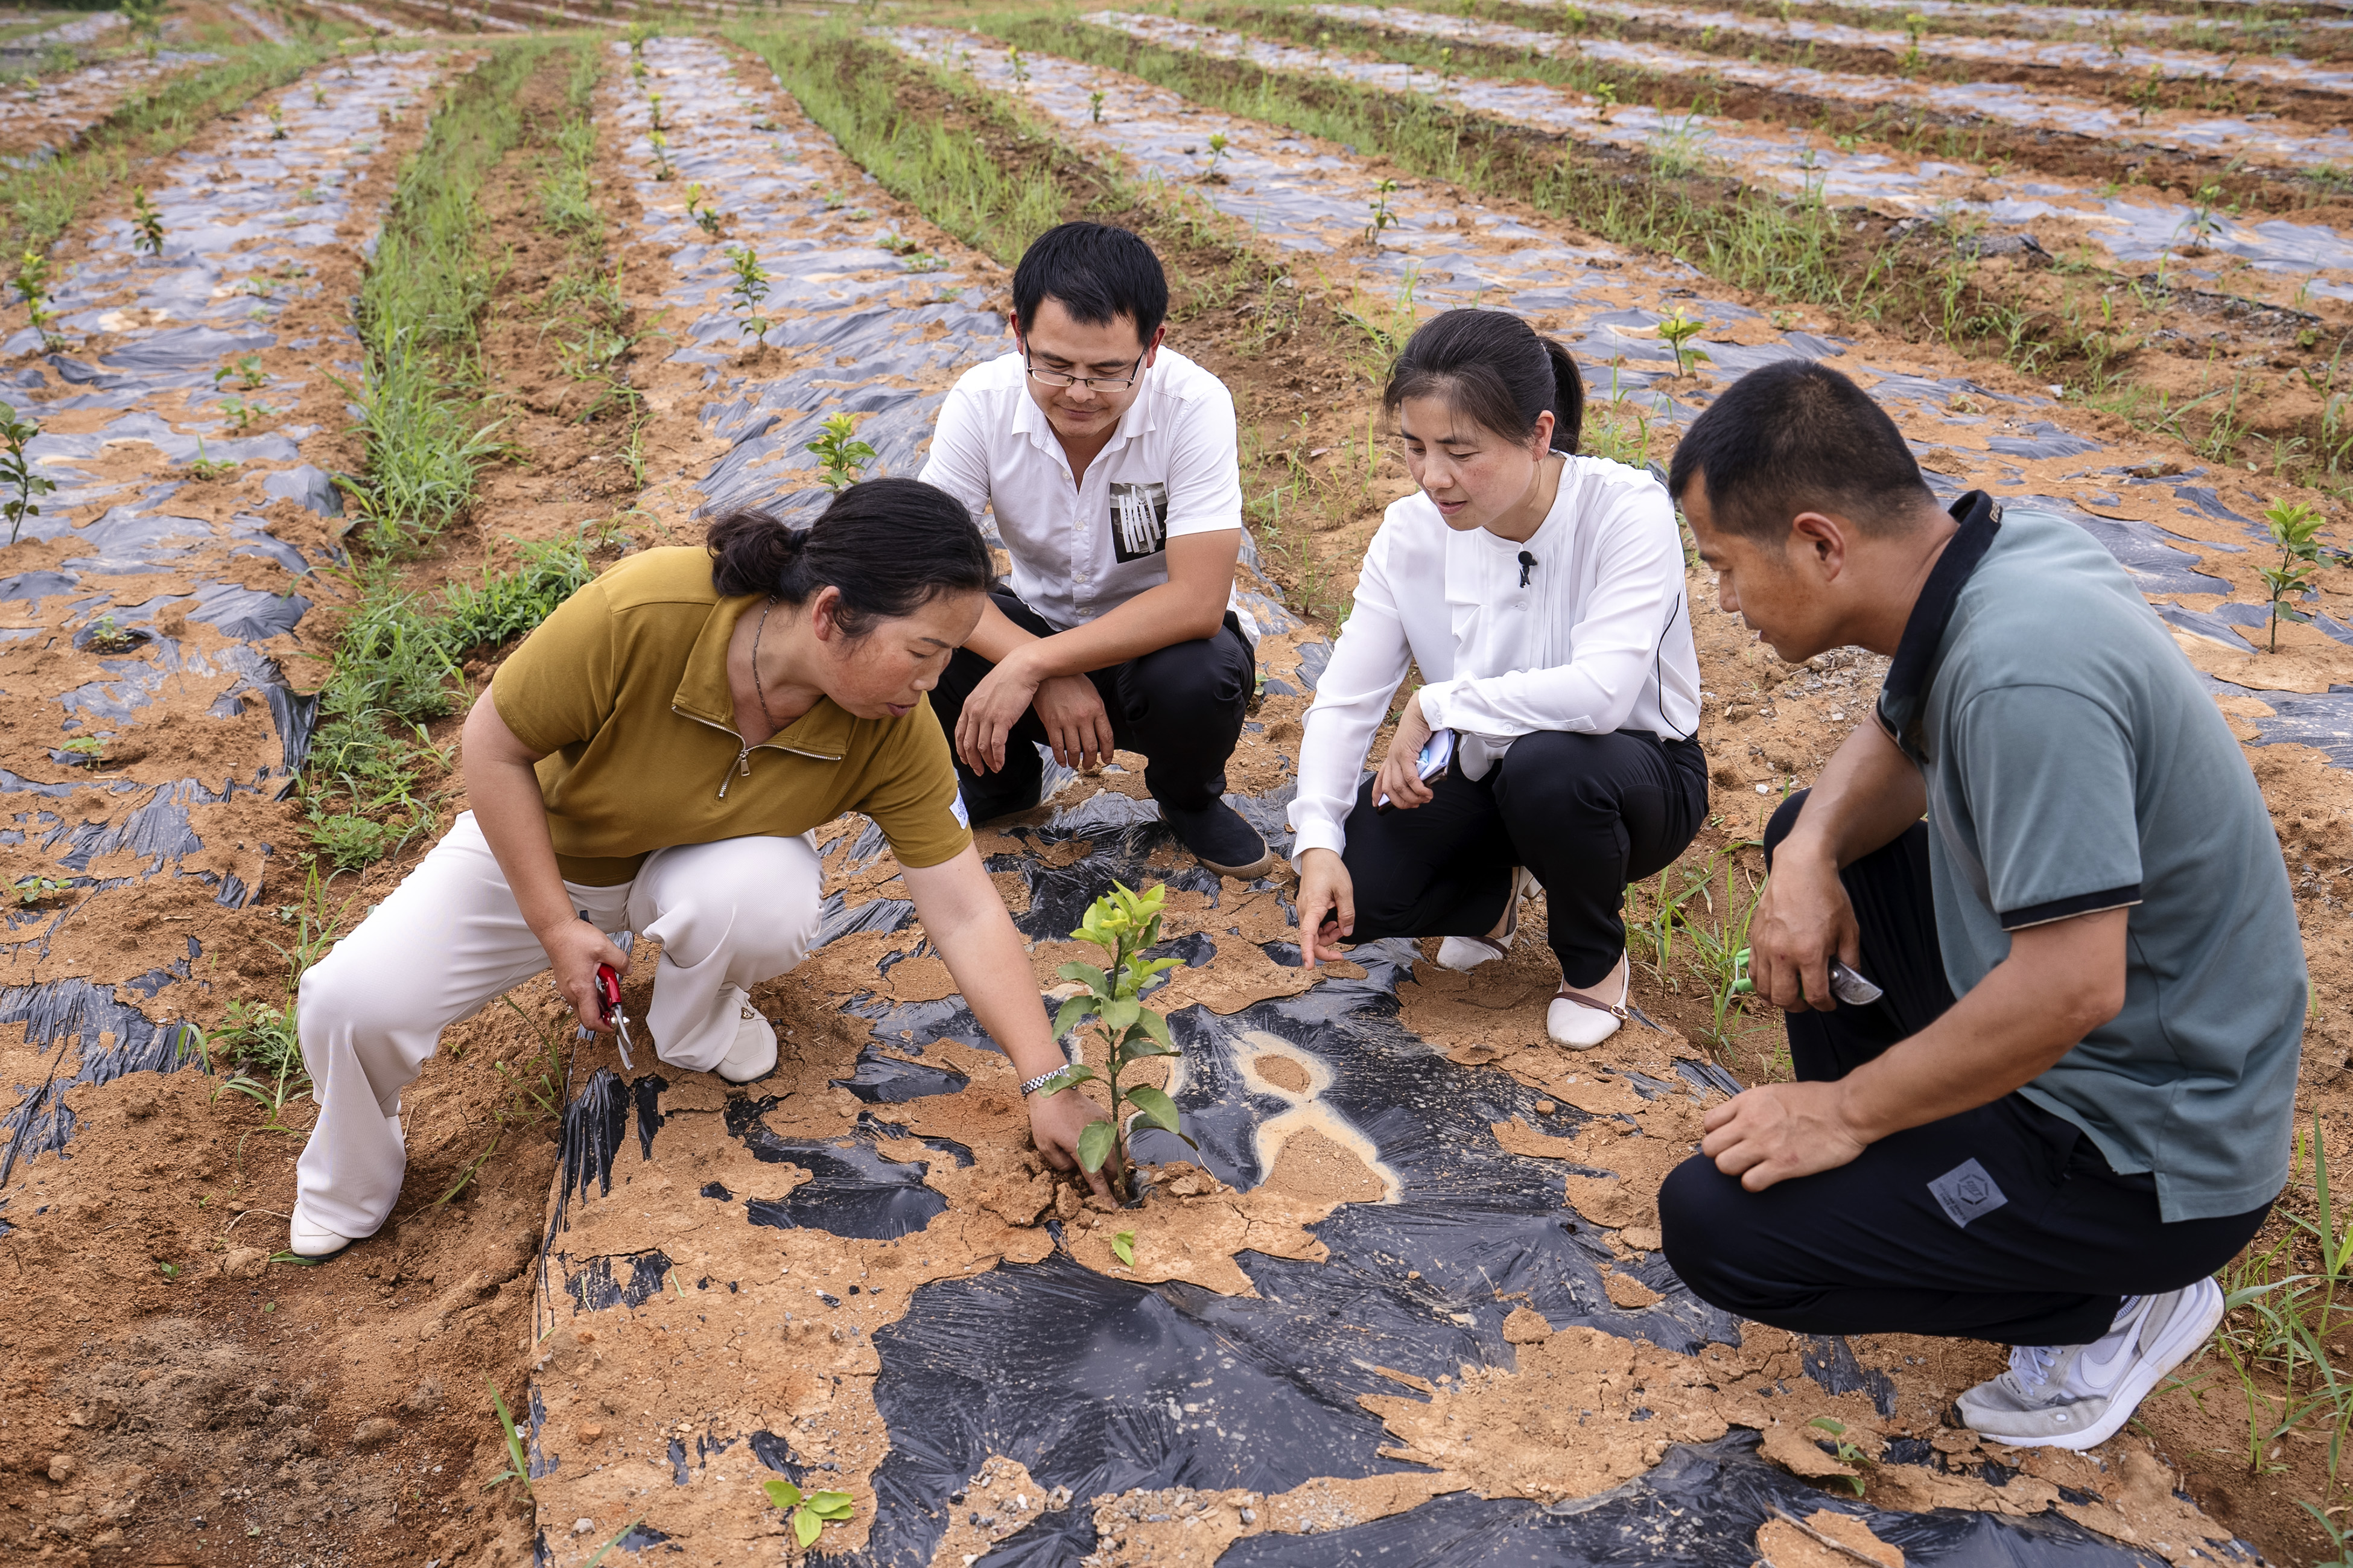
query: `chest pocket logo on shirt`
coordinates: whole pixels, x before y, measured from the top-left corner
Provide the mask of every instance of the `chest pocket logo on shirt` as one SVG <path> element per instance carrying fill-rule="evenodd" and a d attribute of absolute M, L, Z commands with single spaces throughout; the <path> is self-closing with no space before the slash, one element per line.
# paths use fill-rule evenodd
<path fill-rule="evenodd" d="M 1133 483 L 1113 481 L 1108 487 L 1109 513 L 1115 559 L 1127 563 L 1161 552 L 1166 549 L 1167 504 L 1166 485 L 1158 482 Z"/>

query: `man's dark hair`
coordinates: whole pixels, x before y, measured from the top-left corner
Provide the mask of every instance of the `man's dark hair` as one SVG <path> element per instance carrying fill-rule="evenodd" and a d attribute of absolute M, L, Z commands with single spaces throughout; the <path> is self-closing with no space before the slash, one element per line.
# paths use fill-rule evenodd
<path fill-rule="evenodd" d="M 1817 361 L 1783 361 L 1757 368 L 1736 381 L 1695 419 L 1673 452 L 1668 490 L 1679 502 L 1695 476 L 1703 476 L 1713 525 L 1759 542 L 1780 542 L 1796 514 L 1809 510 L 1836 512 L 1868 532 L 1891 531 L 1935 500 L 1901 432 L 1887 414 L 1846 375 Z"/>
<path fill-rule="evenodd" d="M 1051 298 L 1082 325 L 1103 325 L 1124 316 L 1134 324 L 1140 344 L 1148 345 L 1168 312 L 1168 290 L 1163 266 L 1148 244 L 1132 232 L 1098 223 L 1072 221 L 1047 230 L 1028 247 L 1015 269 L 1012 286 L 1016 321 L 1026 337 L 1044 300 Z"/>

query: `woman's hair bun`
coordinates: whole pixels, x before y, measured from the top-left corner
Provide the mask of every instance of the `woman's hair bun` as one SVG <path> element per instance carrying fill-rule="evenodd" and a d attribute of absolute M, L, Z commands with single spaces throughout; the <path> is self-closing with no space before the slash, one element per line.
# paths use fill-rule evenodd
<path fill-rule="evenodd" d="M 838 494 L 813 522 L 799 528 L 757 508 L 733 510 L 711 523 L 706 541 L 713 559 L 713 584 L 724 597 L 763 593 L 792 605 L 804 604 L 828 585 L 840 591 L 835 621 L 852 637 L 864 635 L 879 620 L 907 616 L 941 593 L 987 591 L 993 577 L 987 547 L 966 508 L 937 487 L 906 478 L 881 478 L 856 484 Z"/>

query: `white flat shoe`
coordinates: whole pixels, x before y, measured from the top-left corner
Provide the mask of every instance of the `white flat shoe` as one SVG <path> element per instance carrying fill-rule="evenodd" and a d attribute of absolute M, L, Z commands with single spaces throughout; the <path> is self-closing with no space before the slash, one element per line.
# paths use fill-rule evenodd
<path fill-rule="evenodd" d="M 1620 962 L 1621 979 L 1619 999 L 1613 1006 L 1563 986 L 1548 1005 L 1546 1023 L 1549 1038 L 1573 1049 L 1589 1049 L 1614 1035 L 1630 1014 L 1626 1003 L 1630 990 L 1630 967 L 1622 956 Z"/>
<path fill-rule="evenodd" d="M 738 1008 L 738 1025 L 734 1044 L 714 1069 L 723 1079 L 734 1083 L 751 1082 L 774 1070 L 778 1058 L 777 1037 L 772 1025 L 749 1003 L 748 994 L 732 985 L 723 992 L 723 999 L 732 999 Z"/>
<path fill-rule="evenodd" d="M 1515 868 L 1502 930 L 1497 935 L 1473 937 L 1450 936 L 1443 938 L 1435 961 L 1443 968 L 1466 973 L 1480 965 L 1506 956 L 1519 929 L 1521 903 L 1535 886 L 1534 875 L 1525 868 Z"/>
<path fill-rule="evenodd" d="M 298 1198 L 290 1222 L 289 1250 L 301 1258 L 323 1258 L 340 1252 L 353 1243 L 356 1238 L 346 1237 L 315 1223 L 307 1216 Z"/>

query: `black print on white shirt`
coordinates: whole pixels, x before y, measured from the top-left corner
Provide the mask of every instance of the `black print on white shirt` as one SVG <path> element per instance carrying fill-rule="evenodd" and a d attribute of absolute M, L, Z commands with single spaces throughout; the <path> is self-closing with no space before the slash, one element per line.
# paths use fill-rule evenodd
<path fill-rule="evenodd" d="M 1167 502 L 1166 485 L 1158 482 L 1131 483 L 1113 481 L 1108 486 L 1110 522 L 1116 561 L 1123 563 L 1134 562 L 1166 551 Z"/>

